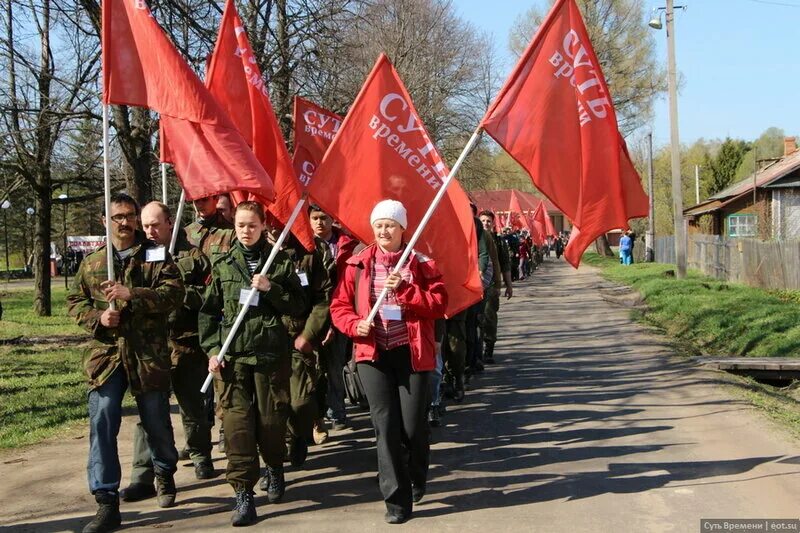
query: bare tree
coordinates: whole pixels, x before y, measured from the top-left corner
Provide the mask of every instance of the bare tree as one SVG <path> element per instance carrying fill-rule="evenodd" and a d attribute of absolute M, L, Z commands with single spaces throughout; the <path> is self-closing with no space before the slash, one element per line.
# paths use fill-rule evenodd
<path fill-rule="evenodd" d="M 82 178 L 81 169 L 73 169 L 57 178 L 53 176 L 54 162 L 58 157 L 60 139 L 73 122 L 87 116 L 86 104 L 91 99 L 90 82 L 96 78 L 99 66 L 99 50 L 82 36 L 63 31 L 71 22 L 63 8 L 67 1 L 39 0 L 24 4 L 7 2 L 5 13 L 5 33 L 0 44 L 0 53 L 6 74 L 0 92 L 3 134 L 9 139 L 10 151 L 0 162 L 5 173 L 15 176 L 15 183 L 29 187 L 33 193 L 35 213 L 34 257 L 35 287 L 34 311 L 41 315 L 51 315 L 50 279 L 51 201 L 53 190 L 68 182 Z M 59 53 L 54 53 L 52 43 L 55 35 L 63 47 Z M 20 27 L 24 30 L 20 38 L 16 32 Z"/>

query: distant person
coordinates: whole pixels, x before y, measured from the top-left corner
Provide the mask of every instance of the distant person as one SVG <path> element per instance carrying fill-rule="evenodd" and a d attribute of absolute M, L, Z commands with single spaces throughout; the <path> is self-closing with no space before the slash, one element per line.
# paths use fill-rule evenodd
<path fill-rule="evenodd" d="M 632 265 L 632 249 L 633 247 L 632 242 L 633 240 L 630 236 L 628 232 L 627 232 L 621 237 L 619 247 L 620 260 L 623 265 Z"/>

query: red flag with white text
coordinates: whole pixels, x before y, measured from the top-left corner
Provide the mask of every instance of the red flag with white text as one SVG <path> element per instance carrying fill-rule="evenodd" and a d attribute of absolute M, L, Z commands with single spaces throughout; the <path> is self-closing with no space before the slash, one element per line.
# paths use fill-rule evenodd
<path fill-rule="evenodd" d="M 102 0 L 102 15 L 103 103 L 145 107 L 160 113 L 162 160 L 172 163 L 189 200 L 238 189 L 258 192 L 270 201 L 274 196 L 271 178 L 257 160 L 241 135 L 207 89 L 180 55 L 153 17 L 144 0 Z"/>
<path fill-rule="evenodd" d="M 408 227 L 405 234 L 408 239 L 417 227 L 449 172 L 422 124 L 407 91 L 387 57 L 381 54 L 333 140 L 309 185 L 309 192 L 325 211 L 337 219 L 355 236 L 364 242 L 375 242 L 369 219 L 373 206 L 383 199 L 396 199 L 403 203 L 408 213 Z M 416 250 L 433 258 L 442 273 L 449 297 L 447 315 L 452 316 L 483 298 L 478 268 L 476 233 L 469 200 L 457 182 L 452 182 L 415 246 Z"/>
<path fill-rule="evenodd" d="M 294 100 L 294 147 L 293 162 L 295 171 L 301 182 L 306 186 L 310 183 L 311 178 L 340 127 L 342 123 L 342 117 L 305 99 L 296 96 Z"/>
<path fill-rule="evenodd" d="M 295 174 L 279 125 L 271 104 L 266 84 L 263 79 L 244 27 L 237 13 L 233 0 L 226 0 L 215 48 L 209 64 L 206 79 L 206 86 L 228 114 L 252 149 L 257 159 L 274 180 L 275 201 L 265 206 L 280 223 L 285 225 L 303 193 L 303 187 Z M 302 211 L 293 224 L 291 231 L 308 251 L 314 249 L 314 236 L 306 212 Z M 255 198 L 259 200 L 265 196 L 253 190 Z"/>
<path fill-rule="evenodd" d="M 630 160 L 624 141 L 620 135 L 610 94 L 575 0 L 557 0 L 484 118 L 481 125 L 530 175 L 534 184 L 573 222 L 574 229 L 565 253 L 566 259 L 577 268 L 583 252 L 591 242 L 611 229 L 627 228 L 629 219 L 648 215 L 648 201 L 639 177 Z"/>

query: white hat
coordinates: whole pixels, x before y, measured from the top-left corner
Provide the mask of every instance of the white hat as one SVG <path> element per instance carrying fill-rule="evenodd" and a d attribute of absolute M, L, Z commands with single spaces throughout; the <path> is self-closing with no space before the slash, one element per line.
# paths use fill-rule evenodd
<path fill-rule="evenodd" d="M 407 228 L 407 213 L 406 209 L 401 202 L 394 200 L 388 199 L 379 202 L 374 208 L 370 217 L 370 224 L 374 224 L 375 220 L 386 219 L 393 220 L 403 227 L 403 229 Z"/>

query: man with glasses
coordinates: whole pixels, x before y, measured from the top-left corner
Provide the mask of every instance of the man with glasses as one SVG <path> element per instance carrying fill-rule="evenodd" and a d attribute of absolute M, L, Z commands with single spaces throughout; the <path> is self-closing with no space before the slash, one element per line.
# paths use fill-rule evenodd
<path fill-rule="evenodd" d="M 97 516 L 83 529 L 84 533 L 108 531 L 120 525 L 119 494 L 121 471 L 117 446 L 117 439 L 122 417 L 122 399 L 128 387 L 134 396 L 153 460 L 159 507 L 174 506 L 176 491 L 174 479 L 178 457 L 171 424 L 169 406 L 170 374 L 170 353 L 167 342 L 167 317 L 183 304 L 184 289 L 178 269 L 163 246 L 156 246 L 138 230 L 139 207 L 133 198 L 124 194 L 116 194 L 111 197 L 110 214 L 111 233 L 111 242 L 84 258 L 67 298 L 68 312 L 78 323 L 92 334 L 93 339 L 84 356 L 83 363 L 89 386 L 90 451 L 87 470 L 89 487 L 98 504 Z M 113 251 L 113 274 L 110 282 L 107 267 L 107 252 Z"/>

